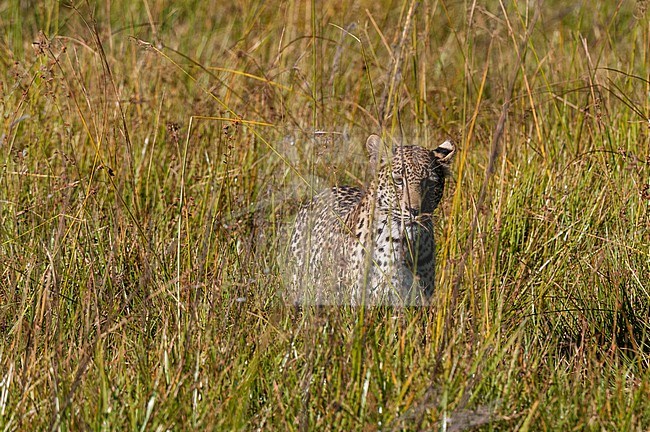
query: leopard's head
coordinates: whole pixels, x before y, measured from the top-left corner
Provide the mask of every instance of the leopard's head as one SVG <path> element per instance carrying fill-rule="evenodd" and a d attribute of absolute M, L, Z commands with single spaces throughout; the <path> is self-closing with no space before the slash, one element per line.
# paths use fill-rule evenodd
<path fill-rule="evenodd" d="M 443 194 L 445 179 L 449 171 L 449 165 L 453 158 L 457 147 L 447 140 L 432 151 L 416 145 L 396 146 L 391 151 L 387 149 L 377 135 L 371 135 L 367 140 L 366 145 L 370 158 L 371 164 L 376 173 L 377 203 L 379 210 L 388 212 L 393 219 L 402 223 L 415 222 L 430 218 L 431 214 L 438 205 Z"/>

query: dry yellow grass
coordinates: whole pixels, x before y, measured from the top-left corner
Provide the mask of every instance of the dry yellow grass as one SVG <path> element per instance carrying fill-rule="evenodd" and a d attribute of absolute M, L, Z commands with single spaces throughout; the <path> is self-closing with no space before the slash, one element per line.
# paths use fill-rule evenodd
<path fill-rule="evenodd" d="M 648 430 L 650 423 L 648 398 L 650 241 L 649 204 L 650 22 L 645 1 L 598 4 L 556 2 L 341 2 L 126 2 L 69 5 L 49 0 L 33 5 L 13 0 L 0 5 L 0 389 L 0 429 L 5 430 L 523 430 Z M 439 243 L 436 306 L 418 310 L 294 310 L 281 303 L 282 275 L 275 258 L 282 244 L 278 231 L 312 189 L 335 183 L 359 184 L 366 177 L 363 139 L 372 132 L 427 146 L 451 136 L 461 148 L 436 226 Z"/>

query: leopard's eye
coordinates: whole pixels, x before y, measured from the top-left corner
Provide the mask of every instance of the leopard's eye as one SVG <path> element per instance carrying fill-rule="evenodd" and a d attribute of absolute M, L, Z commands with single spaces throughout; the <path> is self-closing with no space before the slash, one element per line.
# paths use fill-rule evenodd
<path fill-rule="evenodd" d="M 400 175 L 393 175 L 393 179 L 394 183 L 398 186 L 403 186 L 404 182 L 404 180 L 402 176 Z"/>
<path fill-rule="evenodd" d="M 433 174 L 432 176 L 424 178 L 421 183 L 423 189 L 428 189 L 434 187 L 437 181 L 437 177 Z"/>

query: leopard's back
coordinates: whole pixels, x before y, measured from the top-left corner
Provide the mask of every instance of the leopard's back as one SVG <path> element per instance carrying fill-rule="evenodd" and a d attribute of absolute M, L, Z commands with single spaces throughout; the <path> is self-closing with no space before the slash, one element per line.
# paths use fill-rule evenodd
<path fill-rule="evenodd" d="M 318 194 L 298 211 L 290 241 L 290 267 L 293 302 L 311 302 L 320 304 L 337 303 L 341 301 L 339 292 L 344 281 L 343 273 L 346 267 L 347 246 L 353 234 L 347 224 L 352 213 L 356 211 L 364 193 L 362 189 L 346 186 L 329 188 Z"/>

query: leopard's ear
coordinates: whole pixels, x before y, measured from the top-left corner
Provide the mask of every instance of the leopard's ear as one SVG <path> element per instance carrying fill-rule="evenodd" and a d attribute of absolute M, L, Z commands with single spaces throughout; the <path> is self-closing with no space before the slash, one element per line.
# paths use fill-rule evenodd
<path fill-rule="evenodd" d="M 447 140 L 435 149 L 432 152 L 436 159 L 441 163 L 447 165 L 451 162 L 456 152 L 456 147 L 451 141 Z"/>
<path fill-rule="evenodd" d="M 368 137 L 366 144 L 366 148 L 368 152 L 370 160 L 371 165 L 373 169 L 377 167 L 382 159 L 386 157 L 387 153 L 387 149 L 378 135 L 373 134 Z"/>

